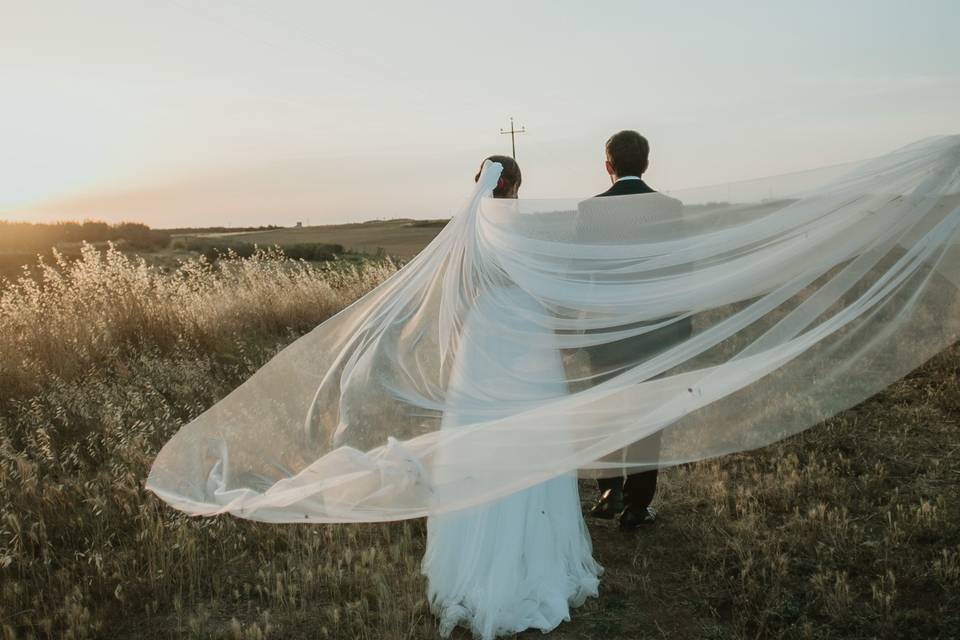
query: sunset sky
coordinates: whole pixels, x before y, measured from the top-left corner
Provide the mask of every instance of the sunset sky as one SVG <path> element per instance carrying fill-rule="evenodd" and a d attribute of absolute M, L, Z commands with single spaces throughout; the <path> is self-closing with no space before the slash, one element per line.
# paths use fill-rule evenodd
<path fill-rule="evenodd" d="M 930 135 L 960 132 L 960 3 L 954 0 L 771 2 L 618 2 L 421 2 L 361 3 L 288 0 L 89 0 L 84 2 L 0 0 L 0 218 L 22 220 L 93 219 L 144 221 L 153 227 L 325 223 L 381 218 L 449 216 L 466 193 L 483 156 L 509 152 L 509 137 L 498 134 L 512 115 L 529 130 L 517 140 L 526 197 L 588 196 L 604 189 L 603 141 L 618 129 L 635 128 L 647 135 L 653 148 L 649 183 L 664 190 L 776 174 L 868 157 Z"/>

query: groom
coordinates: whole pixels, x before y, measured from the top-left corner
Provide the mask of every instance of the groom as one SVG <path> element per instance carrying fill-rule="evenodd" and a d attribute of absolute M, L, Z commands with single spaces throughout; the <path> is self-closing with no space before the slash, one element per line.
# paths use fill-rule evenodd
<path fill-rule="evenodd" d="M 658 472 L 655 468 L 651 470 L 616 477 L 599 479 L 600 499 L 588 515 L 610 520 L 618 516 L 621 530 L 631 530 L 654 523 L 657 512 L 650 506 L 656 491 Z M 597 384 L 615 374 L 623 367 L 644 361 L 690 336 L 692 332 L 691 322 L 688 318 L 668 323 L 662 328 L 630 338 L 586 349 L 593 374 L 593 384 Z M 656 193 L 641 179 L 648 166 L 649 150 L 648 140 L 635 131 L 626 130 L 615 134 L 606 142 L 606 158 L 605 167 L 612 183 L 612 187 L 595 198 Z M 627 460 L 657 460 L 659 455 L 661 431 L 628 446 L 626 452 L 619 452 Z M 683 205 L 679 201 L 657 194 L 653 209 L 679 216 Z M 641 203 L 632 199 L 623 199 L 628 219 L 636 220 Z M 598 213 L 616 211 L 619 207 L 593 207 Z M 616 221 L 610 213 L 610 225 L 623 224 L 623 217 L 619 215 Z M 588 199 L 580 211 L 590 208 Z"/>

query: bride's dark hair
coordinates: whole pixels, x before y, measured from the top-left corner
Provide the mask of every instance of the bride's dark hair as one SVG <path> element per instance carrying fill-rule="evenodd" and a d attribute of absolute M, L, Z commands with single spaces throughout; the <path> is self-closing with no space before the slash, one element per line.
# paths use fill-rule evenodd
<path fill-rule="evenodd" d="M 500 155 L 492 155 L 485 159 L 490 161 L 499 163 L 504 167 L 497 185 L 493 192 L 494 198 L 500 198 L 507 197 L 514 192 L 514 189 L 520 187 L 522 180 L 522 176 L 519 166 L 512 157 Z M 475 176 L 475 182 L 479 180 L 480 174 L 482 170 L 482 162 L 481 169 Z"/>

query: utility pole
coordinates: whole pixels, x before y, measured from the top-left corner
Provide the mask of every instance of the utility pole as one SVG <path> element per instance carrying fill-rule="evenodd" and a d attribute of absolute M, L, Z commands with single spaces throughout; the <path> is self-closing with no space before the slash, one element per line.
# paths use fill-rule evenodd
<path fill-rule="evenodd" d="M 510 130 L 499 129 L 501 134 L 507 134 L 511 135 L 511 139 L 512 157 L 516 160 L 515 139 L 515 134 L 525 133 L 525 127 L 521 127 L 519 130 L 514 127 L 514 120 L 512 116 L 510 118 Z"/>

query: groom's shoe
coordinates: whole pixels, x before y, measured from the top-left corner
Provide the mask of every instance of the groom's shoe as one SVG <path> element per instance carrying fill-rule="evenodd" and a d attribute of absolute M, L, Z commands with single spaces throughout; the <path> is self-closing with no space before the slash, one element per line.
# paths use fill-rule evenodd
<path fill-rule="evenodd" d="M 620 516 L 619 523 L 620 530 L 625 531 L 633 531 L 645 525 L 651 525 L 656 521 L 657 513 L 652 507 L 647 507 L 637 510 L 627 507 Z"/>
<path fill-rule="evenodd" d="M 604 519 L 613 519 L 624 510 L 623 496 L 622 492 L 615 489 L 608 489 L 602 493 L 598 501 L 588 513 L 589 517 Z"/>

